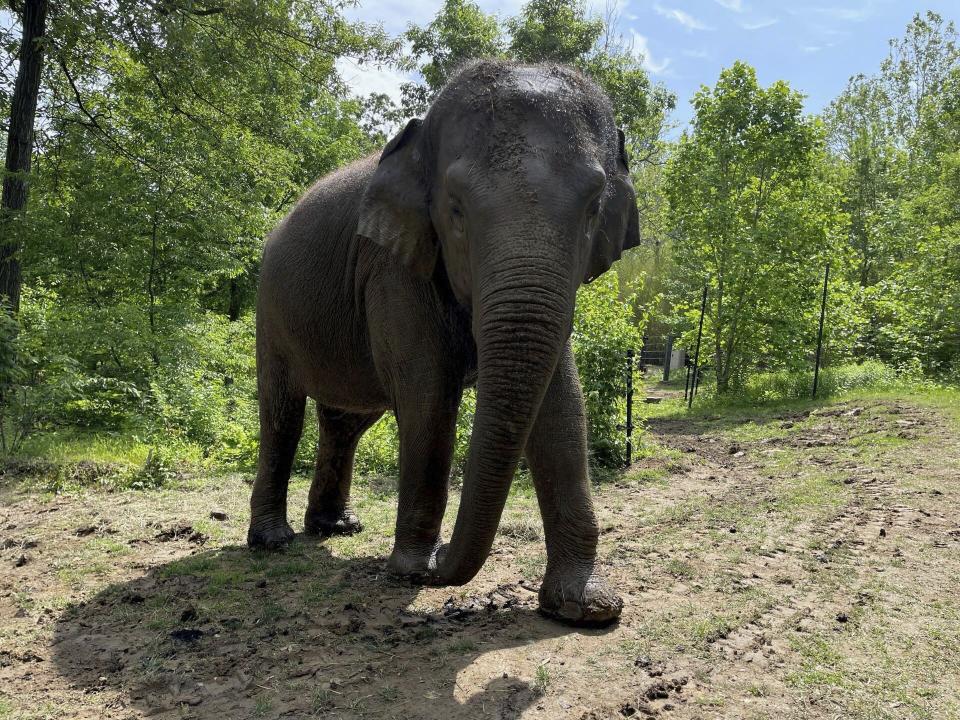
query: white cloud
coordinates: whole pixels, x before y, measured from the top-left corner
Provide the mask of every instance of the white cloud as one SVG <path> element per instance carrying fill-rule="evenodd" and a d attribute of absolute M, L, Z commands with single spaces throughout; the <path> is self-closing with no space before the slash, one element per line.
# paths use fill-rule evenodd
<path fill-rule="evenodd" d="M 806 45 L 801 47 L 802 51 L 806 53 L 816 53 L 823 49 L 823 46 L 815 45 Z"/>
<path fill-rule="evenodd" d="M 853 22 L 860 22 L 874 15 L 876 2 L 872 0 L 868 0 L 858 7 L 849 7 L 829 6 L 798 8 L 794 8 L 787 11 L 797 15 L 813 14 L 832 19 L 837 20 Z"/>
<path fill-rule="evenodd" d="M 647 71 L 654 75 L 663 73 L 671 63 L 671 59 L 664 57 L 658 62 L 654 57 L 649 48 L 648 38 L 631 29 L 633 43 L 633 47 L 643 66 Z"/>
<path fill-rule="evenodd" d="M 744 8 L 743 7 L 742 0 L 714 0 L 718 4 L 727 9 L 736 12 L 743 12 Z"/>
<path fill-rule="evenodd" d="M 710 57 L 710 53 L 704 49 L 686 49 L 681 51 L 683 55 L 689 57 L 699 59 L 705 59 Z"/>
<path fill-rule="evenodd" d="M 768 18 L 766 19 L 753 22 L 746 21 L 741 23 L 740 25 L 744 30 L 753 31 L 769 27 L 778 23 L 779 22 L 779 18 Z"/>
<path fill-rule="evenodd" d="M 677 22 L 689 30 L 707 30 L 712 29 L 685 11 L 678 9 L 664 7 L 655 3 L 653 7 L 656 12 L 662 16 Z"/>
<path fill-rule="evenodd" d="M 367 64 L 361 65 L 346 57 L 341 57 L 336 62 L 336 69 L 355 95 L 362 97 L 374 93 L 385 94 L 398 104 L 401 98 L 400 85 L 411 80 L 411 76 L 399 72 L 393 68 L 376 66 Z"/>

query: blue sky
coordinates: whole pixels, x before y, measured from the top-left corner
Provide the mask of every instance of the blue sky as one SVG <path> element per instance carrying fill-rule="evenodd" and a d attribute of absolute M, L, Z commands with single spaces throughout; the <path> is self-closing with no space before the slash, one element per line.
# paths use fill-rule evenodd
<path fill-rule="evenodd" d="M 806 108 L 817 113 L 841 91 L 849 77 L 858 73 L 874 74 L 888 51 L 888 39 L 901 36 L 914 13 L 937 10 L 945 19 L 960 23 L 960 0 L 918 3 L 906 0 L 795 0 L 786 4 L 767 0 L 620 0 L 621 29 L 654 79 L 663 83 L 679 97 L 674 120 L 682 126 L 691 119 L 690 99 L 701 84 L 714 85 L 721 69 L 740 59 L 755 66 L 762 84 L 785 78 L 793 87 L 807 95 Z M 441 5 L 441 0 L 361 0 L 361 5 L 347 12 L 353 18 L 382 23 L 388 33 L 399 34 L 410 23 L 427 24 Z M 358 68 L 345 61 L 340 67 L 344 76 L 359 93 L 375 90 L 396 96 L 398 85 L 407 78 L 392 70 Z M 480 0 L 480 7 L 503 16 L 517 13 L 524 0 Z M 594 4 L 601 10 L 603 0 Z"/>

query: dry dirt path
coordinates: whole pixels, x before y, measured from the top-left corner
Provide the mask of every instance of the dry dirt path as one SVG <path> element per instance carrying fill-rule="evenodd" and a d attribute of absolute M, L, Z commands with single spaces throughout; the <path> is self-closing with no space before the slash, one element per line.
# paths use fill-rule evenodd
<path fill-rule="evenodd" d="M 371 480 L 356 492 L 365 532 L 323 543 L 300 539 L 283 555 L 251 553 L 242 547 L 248 487 L 239 476 L 190 481 L 175 490 L 115 493 L 87 490 L 52 496 L 7 476 L 0 484 L 0 718 L 422 718 L 432 720 L 455 718 L 960 718 L 960 444 L 957 415 L 917 399 L 859 398 L 821 408 L 755 412 L 753 417 L 665 417 L 649 422 L 649 456 L 597 492 L 605 568 L 627 603 L 621 623 L 606 630 L 570 630 L 536 614 L 536 590 L 545 559 L 535 499 L 527 486 L 515 489 L 491 558 L 476 581 L 457 589 L 421 589 L 383 576 L 396 504 L 388 480 Z M 300 515 L 306 487 L 301 481 L 292 493 Z"/>

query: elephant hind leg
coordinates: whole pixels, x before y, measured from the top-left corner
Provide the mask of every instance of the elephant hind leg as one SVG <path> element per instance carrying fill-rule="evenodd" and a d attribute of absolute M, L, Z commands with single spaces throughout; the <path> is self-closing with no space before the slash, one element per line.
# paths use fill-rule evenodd
<path fill-rule="evenodd" d="M 308 505 L 305 516 L 305 533 L 322 536 L 354 534 L 362 529 L 362 525 L 350 505 L 350 491 L 355 453 L 362 434 L 378 420 L 383 413 L 355 414 L 324 407 L 318 404 L 319 437 L 315 475 L 309 492 Z"/>
<path fill-rule="evenodd" d="M 258 361 L 258 384 L 260 427 L 260 443 L 257 474 L 251 497 L 251 517 L 247 540 L 248 546 L 272 549 L 280 547 L 292 540 L 294 533 L 287 521 L 287 492 L 291 468 L 302 431 L 306 396 L 292 384 L 285 362 L 276 357 L 260 357 Z"/>

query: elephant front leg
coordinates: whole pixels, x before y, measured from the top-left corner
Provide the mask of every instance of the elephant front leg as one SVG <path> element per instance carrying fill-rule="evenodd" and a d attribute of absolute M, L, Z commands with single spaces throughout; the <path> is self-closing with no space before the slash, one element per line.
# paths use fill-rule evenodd
<path fill-rule="evenodd" d="M 398 402 L 397 416 L 400 438 L 400 462 L 399 497 L 394 548 L 388 562 L 388 570 L 396 575 L 426 577 L 435 567 L 435 555 L 440 543 L 440 531 L 447 500 L 449 479 L 456 433 L 456 419 L 460 396 L 459 392 L 448 397 L 432 398 L 420 395 Z"/>
<path fill-rule="evenodd" d="M 600 576 L 596 561 L 599 530 L 593 507 L 588 478 L 586 421 L 583 397 L 569 342 L 561 356 L 526 445 L 526 455 L 533 477 L 544 526 L 548 560 L 544 579 L 539 594 L 540 609 L 543 613 L 562 621 L 580 625 L 599 625 L 608 623 L 619 617 L 623 604 L 621 599 Z"/>

